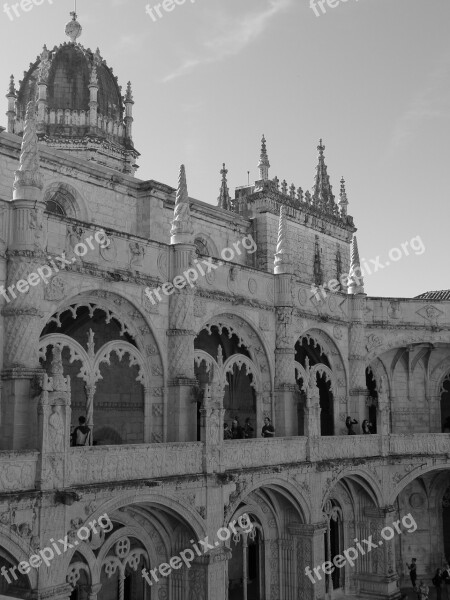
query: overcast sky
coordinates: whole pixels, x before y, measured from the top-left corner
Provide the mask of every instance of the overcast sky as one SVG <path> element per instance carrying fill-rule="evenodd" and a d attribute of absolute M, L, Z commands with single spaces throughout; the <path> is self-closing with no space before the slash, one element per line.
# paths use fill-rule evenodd
<path fill-rule="evenodd" d="M 145 13 L 145 0 L 78 0 L 77 13 L 84 30 L 79 42 L 95 51 L 97 46 L 124 88 L 131 79 L 135 101 L 134 141 L 141 154 L 138 178 L 159 180 L 175 187 L 180 163 L 186 164 L 190 196 L 213 204 L 217 202 L 222 161 L 228 165 L 230 189 L 246 183 L 248 169 L 256 180 L 261 134 L 265 133 L 271 165 L 270 174 L 307 189 L 313 186 L 319 137 L 324 137 L 326 161 L 336 197 L 341 176 L 346 178 L 350 212 L 357 227 L 361 258 L 387 263 L 389 251 L 419 235 L 426 249 L 420 256 L 413 252 L 365 279 L 369 295 L 410 297 L 429 290 L 450 288 L 449 237 L 450 38 L 450 0 L 349 0 L 316 15 L 305 0 L 191 0 L 158 18 Z M 4 12 L 0 12 L 0 79 L 6 94 L 10 73 L 18 80 L 46 43 L 49 49 L 67 40 L 63 30 L 73 6 L 72 0 L 43 0 L 43 4 L 10 20 Z M 152 9 L 159 1 L 151 0 Z"/>

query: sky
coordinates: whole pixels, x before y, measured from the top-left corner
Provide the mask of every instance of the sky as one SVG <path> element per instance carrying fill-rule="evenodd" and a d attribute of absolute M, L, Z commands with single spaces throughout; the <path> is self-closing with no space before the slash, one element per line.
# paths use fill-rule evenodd
<path fill-rule="evenodd" d="M 132 81 L 134 100 L 134 144 L 140 153 L 138 178 L 154 179 L 175 187 L 180 163 L 186 165 L 190 196 L 216 205 L 223 161 L 227 164 L 230 190 L 246 184 L 249 170 L 251 182 L 257 179 L 261 135 L 265 134 L 271 166 L 270 175 L 307 190 L 313 187 L 319 138 L 324 138 L 326 163 L 336 197 L 341 176 L 345 176 L 350 214 L 354 217 L 361 259 L 378 272 L 365 276 L 366 293 L 372 296 L 412 297 L 426 291 L 450 288 L 450 274 L 447 270 L 450 208 L 449 180 L 450 98 L 450 0 L 331 0 L 332 8 L 325 1 L 323 13 L 315 0 L 316 12 L 310 7 L 310 0 L 189 0 L 157 15 L 158 0 L 77 0 L 77 14 L 84 31 L 78 41 L 95 51 L 97 46 L 125 89 L 128 79 Z M 10 19 L 0 4 L 0 79 L 6 93 L 11 73 L 19 80 L 46 43 L 49 49 L 67 40 L 64 31 L 74 0 L 39 0 L 43 3 Z M 6 115 L 0 121 L 6 127 Z"/>

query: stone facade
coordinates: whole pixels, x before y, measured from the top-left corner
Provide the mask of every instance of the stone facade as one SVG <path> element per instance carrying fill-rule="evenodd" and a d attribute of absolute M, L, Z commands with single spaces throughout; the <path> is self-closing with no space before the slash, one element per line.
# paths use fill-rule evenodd
<path fill-rule="evenodd" d="M 450 554 L 449 487 L 450 435 L 441 431 L 450 411 L 450 301 L 367 297 L 362 287 L 342 282 L 338 291 L 319 296 L 311 288 L 355 271 L 360 264 L 343 180 L 338 204 L 333 197 L 320 141 L 316 183 L 311 194 L 271 179 L 265 138 L 261 148 L 260 180 L 229 195 L 224 165 L 218 207 L 188 197 L 186 172 L 182 166 L 177 188 L 134 177 L 136 153 L 131 144 L 131 86 L 107 121 L 104 94 L 118 94 L 108 83 L 105 62 L 76 43 L 78 28 L 73 16 L 71 42 L 49 53 L 45 49 L 26 77 L 36 85 L 37 103 L 10 85 L 7 130 L 0 130 L 0 485 L 0 592 L 13 598 L 58 600 L 225 599 L 309 600 L 335 597 L 400 598 L 400 582 L 407 582 L 405 562 L 417 556 L 419 576 L 428 576 Z M 52 110 L 58 112 L 52 63 L 62 66 L 68 55 L 85 62 L 89 81 L 55 143 Z M 305 573 L 354 545 L 355 538 L 380 540 L 381 531 L 410 513 L 417 524 L 356 561 L 312 583 Z M 220 530 L 246 514 L 254 523 L 250 533 L 241 528 L 204 555 L 197 553 L 191 565 L 147 585 L 141 569 L 155 569 L 206 536 L 214 543 Z M 50 561 L 14 577 L 9 569 L 66 536 L 71 546 Z M 242 425 L 248 417 L 254 430 L 248 439 L 223 440 L 223 425 L 237 417 Z M 84 415 L 93 435 L 90 446 L 70 446 L 70 431 Z M 189 270 L 198 276 L 193 286 L 168 286 L 160 301 L 152 292 Z M 76 533 L 104 515 L 112 525 L 81 540 Z M 275 438 L 260 437 L 266 416 L 275 424 Z M 356 436 L 346 436 L 345 419 L 349 415 L 357 419 Z M 47 265 L 47 278 L 28 285 L 23 282 Z M 363 419 L 373 420 L 374 435 L 360 435 Z M 91 135 L 91 154 L 79 144 Z"/>

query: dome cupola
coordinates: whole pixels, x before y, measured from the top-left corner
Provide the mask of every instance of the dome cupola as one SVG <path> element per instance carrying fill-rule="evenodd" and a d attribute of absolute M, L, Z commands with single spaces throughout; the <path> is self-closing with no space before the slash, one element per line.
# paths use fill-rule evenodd
<path fill-rule="evenodd" d="M 49 51 L 45 45 L 41 53 L 25 73 L 17 92 L 12 77 L 8 94 L 8 132 L 23 135 L 26 108 L 30 101 L 36 101 L 37 116 L 36 120 L 39 141 L 57 149 L 72 153 L 78 157 L 95 161 L 122 172 L 133 174 L 137 168 L 136 161 L 139 154 L 134 148 L 132 137 L 132 113 L 133 101 L 130 82 L 125 97 L 112 70 L 107 65 L 98 48 L 95 53 L 76 42 L 83 29 L 72 11 L 72 18 L 66 26 L 66 34 L 71 40 Z"/>

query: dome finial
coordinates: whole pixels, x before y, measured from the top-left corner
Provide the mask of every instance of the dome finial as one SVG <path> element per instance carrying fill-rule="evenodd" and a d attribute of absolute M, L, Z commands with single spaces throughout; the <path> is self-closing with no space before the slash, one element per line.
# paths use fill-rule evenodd
<path fill-rule="evenodd" d="M 65 33 L 70 39 L 72 43 L 76 43 L 77 38 L 81 36 L 82 31 L 82 27 L 77 20 L 77 15 L 75 11 L 73 11 L 70 13 L 72 20 L 67 23 L 65 29 Z"/>

